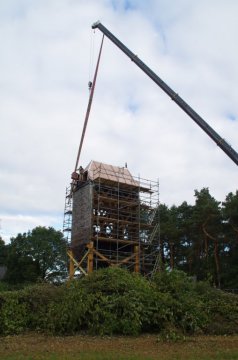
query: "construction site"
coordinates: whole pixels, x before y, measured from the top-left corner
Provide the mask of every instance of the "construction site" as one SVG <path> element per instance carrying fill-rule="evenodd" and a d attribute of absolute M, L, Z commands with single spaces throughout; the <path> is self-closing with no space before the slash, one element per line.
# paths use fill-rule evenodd
<path fill-rule="evenodd" d="M 89 99 L 76 161 L 70 184 L 66 190 L 64 216 L 63 231 L 69 246 L 68 252 L 69 262 L 69 277 L 82 276 L 104 267 L 123 267 L 135 272 L 150 276 L 158 270 L 159 264 L 159 190 L 158 181 L 146 180 L 132 175 L 126 165 L 122 167 L 92 160 L 84 169 L 80 164 L 80 158 L 92 104 L 104 39 L 103 35 L 93 80 L 89 82 Z"/>
<path fill-rule="evenodd" d="M 93 98 L 104 39 L 104 35 L 109 39 L 127 56 L 179 106 L 226 154 L 238 166 L 238 154 L 218 133 L 157 75 L 106 28 L 99 21 L 92 25 L 92 29 L 99 29 L 103 34 L 93 81 L 89 83 L 89 99 L 76 161 L 70 184 L 66 191 L 63 230 L 69 245 L 68 255 L 69 259 L 69 275 L 71 279 L 77 275 L 86 275 L 101 268 L 110 266 L 119 267 L 125 267 L 135 272 L 139 272 L 147 276 L 151 276 L 160 268 L 160 236 L 159 213 L 159 189 L 158 182 L 132 176 L 126 164 L 122 167 L 92 160 L 84 169 L 80 164 L 80 158 Z"/>

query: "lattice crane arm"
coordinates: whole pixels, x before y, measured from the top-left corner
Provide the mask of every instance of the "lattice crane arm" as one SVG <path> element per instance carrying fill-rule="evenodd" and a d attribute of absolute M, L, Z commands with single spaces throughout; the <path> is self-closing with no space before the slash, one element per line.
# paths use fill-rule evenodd
<path fill-rule="evenodd" d="M 238 154 L 218 133 L 199 115 L 174 91 L 157 75 L 136 55 L 131 51 L 119 40 L 104 26 L 98 21 L 92 25 L 93 30 L 97 28 L 106 36 L 135 63 L 138 67 L 150 77 L 173 101 L 188 115 L 204 130 L 207 134 L 238 166 Z"/>

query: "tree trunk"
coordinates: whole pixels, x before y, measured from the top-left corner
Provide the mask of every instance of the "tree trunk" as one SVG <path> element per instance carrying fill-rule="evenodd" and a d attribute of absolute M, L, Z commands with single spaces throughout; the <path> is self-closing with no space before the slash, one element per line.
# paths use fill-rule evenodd
<path fill-rule="evenodd" d="M 204 247 L 205 255 L 206 259 L 208 259 L 208 237 L 209 236 L 205 235 Z"/>
<path fill-rule="evenodd" d="M 216 268 L 216 277 L 217 287 L 220 288 L 220 265 L 219 260 L 218 243 L 217 238 L 216 238 L 209 234 L 205 227 L 209 219 L 208 218 L 204 224 L 203 223 L 203 227 L 202 225 L 203 231 L 206 237 L 210 238 L 214 243 L 214 256 Z"/>

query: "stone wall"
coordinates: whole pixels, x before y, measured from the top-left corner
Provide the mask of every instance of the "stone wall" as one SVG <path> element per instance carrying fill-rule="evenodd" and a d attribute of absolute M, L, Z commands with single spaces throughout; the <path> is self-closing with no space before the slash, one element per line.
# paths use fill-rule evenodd
<path fill-rule="evenodd" d="M 72 232 L 71 241 L 72 247 L 77 247 L 81 245 L 89 243 L 92 233 L 92 213 L 93 185 L 90 183 L 88 183 L 83 186 L 79 188 L 73 195 L 73 200 L 72 223 Z"/>

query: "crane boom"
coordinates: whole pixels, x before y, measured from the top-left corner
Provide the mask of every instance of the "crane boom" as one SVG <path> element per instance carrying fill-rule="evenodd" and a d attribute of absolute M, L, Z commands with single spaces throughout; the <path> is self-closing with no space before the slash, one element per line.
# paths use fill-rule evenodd
<path fill-rule="evenodd" d="M 106 36 L 136 64 L 136 65 L 152 79 L 167 95 L 195 121 L 219 147 L 238 165 L 238 154 L 218 133 L 198 114 L 174 91 L 157 75 L 136 55 L 131 51 L 118 39 L 104 26 L 98 21 L 92 25 L 93 30 L 97 28 Z"/>

